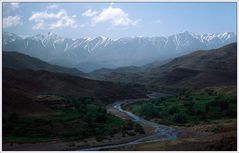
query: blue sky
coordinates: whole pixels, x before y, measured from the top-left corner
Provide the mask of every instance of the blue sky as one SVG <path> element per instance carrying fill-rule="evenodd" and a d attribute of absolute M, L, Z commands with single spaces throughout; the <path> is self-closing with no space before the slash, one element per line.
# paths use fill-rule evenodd
<path fill-rule="evenodd" d="M 12 32 L 22 36 L 27 36 L 45 32 L 54 32 L 62 36 L 74 38 L 85 37 L 93 37 L 102 36 L 109 37 L 114 39 L 122 37 L 139 36 L 167 36 L 186 30 L 198 34 L 228 32 L 236 32 L 236 3 L 3 3 L 3 25 L 4 31 Z"/>

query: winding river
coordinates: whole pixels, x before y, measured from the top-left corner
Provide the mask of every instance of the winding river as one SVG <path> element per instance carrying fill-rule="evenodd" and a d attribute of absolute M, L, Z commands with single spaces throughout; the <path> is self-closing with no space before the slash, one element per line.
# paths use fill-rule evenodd
<path fill-rule="evenodd" d="M 146 126 L 151 127 L 155 130 L 150 135 L 146 135 L 143 137 L 131 141 L 126 143 L 109 145 L 95 147 L 85 148 L 79 149 L 81 150 L 90 151 L 97 150 L 108 149 L 126 146 L 137 144 L 147 143 L 152 142 L 167 140 L 175 140 L 180 131 L 180 129 L 160 124 L 150 121 L 144 119 L 130 112 L 125 110 L 121 107 L 122 105 L 127 103 L 132 100 L 121 100 L 123 101 L 115 101 L 117 102 L 113 103 L 113 107 L 115 110 L 116 111 L 126 114 L 131 120 L 140 124 L 144 127 Z M 162 97 L 169 96 L 168 94 L 158 93 L 152 93 L 147 95 L 149 98 L 143 100 L 148 100 Z M 137 99 L 135 99 L 132 101 L 137 101 Z"/>

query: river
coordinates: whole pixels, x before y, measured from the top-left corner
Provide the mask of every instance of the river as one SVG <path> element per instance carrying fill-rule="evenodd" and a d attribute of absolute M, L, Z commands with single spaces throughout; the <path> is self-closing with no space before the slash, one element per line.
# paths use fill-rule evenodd
<path fill-rule="evenodd" d="M 140 124 L 144 127 L 145 126 L 149 126 L 153 128 L 155 130 L 149 135 L 145 135 L 145 137 L 142 137 L 132 141 L 126 143 L 120 144 L 107 145 L 103 146 L 93 147 L 81 149 L 79 150 L 91 151 L 95 150 L 110 149 L 115 148 L 132 145 L 137 144 L 147 143 L 159 141 L 168 140 L 175 140 L 180 131 L 180 129 L 160 124 L 150 121 L 144 119 L 136 115 L 131 112 L 124 110 L 121 106 L 126 103 L 128 103 L 131 101 L 137 101 L 137 99 L 133 99 L 135 100 L 127 100 L 117 101 L 113 103 L 113 108 L 117 111 L 121 112 L 127 115 L 131 120 Z M 161 97 L 170 96 L 170 95 L 162 93 L 152 93 L 147 95 L 149 98 L 143 100 L 148 100 Z"/>

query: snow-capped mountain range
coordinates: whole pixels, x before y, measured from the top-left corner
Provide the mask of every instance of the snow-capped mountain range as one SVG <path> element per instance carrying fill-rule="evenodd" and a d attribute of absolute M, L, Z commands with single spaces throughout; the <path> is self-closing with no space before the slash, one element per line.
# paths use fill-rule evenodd
<path fill-rule="evenodd" d="M 88 71 L 104 67 L 109 68 L 113 68 L 121 66 L 138 65 L 142 65 L 157 60 L 162 60 L 178 56 L 198 50 L 205 50 L 217 48 L 236 41 L 236 33 L 230 32 L 198 35 L 188 31 L 184 31 L 167 37 L 159 36 L 161 37 L 127 37 L 114 40 L 106 37 L 86 38 L 64 38 L 54 33 L 49 32 L 29 37 L 23 38 L 15 34 L 7 32 L 3 32 L 3 51 L 15 51 L 30 55 L 31 56 L 39 58 L 45 61 L 63 66 L 75 67 L 85 71 Z"/>

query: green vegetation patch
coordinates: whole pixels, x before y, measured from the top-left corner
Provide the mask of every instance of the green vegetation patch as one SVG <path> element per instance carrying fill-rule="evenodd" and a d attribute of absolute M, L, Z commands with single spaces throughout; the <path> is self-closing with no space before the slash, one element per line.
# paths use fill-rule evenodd
<path fill-rule="evenodd" d="M 4 138 L 4 142 L 33 142 L 48 141 L 53 139 L 72 140 L 79 140 L 91 137 L 96 137 L 98 141 L 103 139 L 107 136 L 112 136 L 117 133 L 121 133 L 127 135 L 130 130 L 132 135 L 136 135 L 138 133 L 144 133 L 143 128 L 139 125 L 130 121 L 120 119 L 120 118 L 108 113 L 105 106 L 98 100 L 91 98 L 81 98 L 79 99 L 69 99 L 65 102 L 71 103 L 72 108 L 62 108 L 56 109 L 57 115 L 50 115 L 42 117 L 19 117 L 16 113 L 12 113 L 8 119 L 3 121 Z"/>
<path fill-rule="evenodd" d="M 205 92 L 203 93 L 189 93 L 182 95 L 178 96 L 174 96 L 166 98 L 161 98 L 153 100 L 140 102 L 125 106 L 128 110 L 147 119 L 151 119 L 156 118 L 160 121 L 158 123 L 175 125 L 197 124 L 201 122 L 206 122 L 212 120 L 226 118 L 236 118 L 237 110 L 237 101 L 236 97 L 213 93 L 209 93 Z"/>

